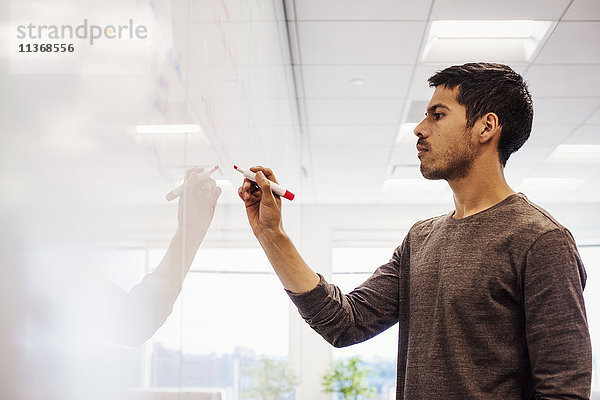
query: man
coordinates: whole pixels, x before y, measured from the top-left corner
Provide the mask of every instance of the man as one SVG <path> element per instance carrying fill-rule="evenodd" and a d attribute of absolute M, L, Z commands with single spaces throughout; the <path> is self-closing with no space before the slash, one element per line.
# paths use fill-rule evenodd
<path fill-rule="evenodd" d="M 529 136 L 533 117 L 532 101 L 522 77 L 507 66 L 487 63 L 473 63 L 448 68 L 430 77 L 429 82 L 435 89 L 424 119 L 415 129 L 421 172 L 426 179 L 446 179 L 453 192 L 455 210 L 448 214 L 417 222 L 411 229 L 388 263 L 378 268 L 368 280 L 346 295 L 310 269 L 302 259 L 285 233 L 281 223 L 281 200 L 269 190 L 269 180 L 277 182 L 271 170 L 257 166 L 258 189 L 246 180 L 238 192 L 244 201 L 251 226 L 275 270 L 303 318 L 329 342 L 338 347 L 354 344 L 370 338 L 399 322 L 397 399 L 584 399 L 589 397 L 591 376 L 591 348 L 582 293 L 586 275 L 571 234 L 545 211 L 509 187 L 504 178 L 503 169 L 509 156 L 520 148 Z"/>

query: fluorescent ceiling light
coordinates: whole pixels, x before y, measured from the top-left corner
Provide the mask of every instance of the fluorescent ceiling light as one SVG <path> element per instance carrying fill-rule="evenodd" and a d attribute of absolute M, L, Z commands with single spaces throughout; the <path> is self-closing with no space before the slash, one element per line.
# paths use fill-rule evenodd
<path fill-rule="evenodd" d="M 529 61 L 548 32 L 553 23 L 551 21 L 515 20 L 439 20 L 431 23 L 421 61 L 428 62 L 481 61 L 525 62 Z"/>
<path fill-rule="evenodd" d="M 179 124 L 177 125 L 140 125 L 136 126 L 136 132 L 139 134 L 174 134 L 195 133 L 199 133 L 201 129 L 200 125 L 196 124 Z"/>
<path fill-rule="evenodd" d="M 546 162 L 554 164 L 578 165 L 587 164 L 596 164 L 600 163 L 600 145 L 586 145 L 565 144 L 557 146 Z"/>
<path fill-rule="evenodd" d="M 555 151 L 558 153 L 565 153 L 569 154 L 576 153 L 600 153 L 600 145 L 568 145 L 564 144 L 557 146 Z"/>

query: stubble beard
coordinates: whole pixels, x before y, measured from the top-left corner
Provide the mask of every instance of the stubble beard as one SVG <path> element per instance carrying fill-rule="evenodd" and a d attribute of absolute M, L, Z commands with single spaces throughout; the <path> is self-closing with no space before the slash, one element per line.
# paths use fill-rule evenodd
<path fill-rule="evenodd" d="M 460 179 L 466 177 L 469 173 L 473 165 L 477 151 L 477 145 L 469 140 L 466 131 L 465 136 L 466 144 L 462 146 L 455 146 L 449 149 L 442 157 L 448 160 L 446 165 L 440 167 L 430 166 L 428 167 L 421 159 L 420 169 L 422 176 L 429 180 L 442 180 L 450 181 Z"/>

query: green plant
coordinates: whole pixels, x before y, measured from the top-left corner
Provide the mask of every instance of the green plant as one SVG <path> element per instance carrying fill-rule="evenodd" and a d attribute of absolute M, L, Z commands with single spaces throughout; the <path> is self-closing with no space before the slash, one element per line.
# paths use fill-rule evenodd
<path fill-rule="evenodd" d="M 292 393 L 298 382 L 297 378 L 285 360 L 277 360 L 264 357 L 259 360 L 257 365 L 248 369 L 252 379 L 252 387 L 243 393 L 243 397 L 247 398 L 265 400 L 280 400 Z"/>
<path fill-rule="evenodd" d="M 359 400 L 375 398 L 376 389 L 367 384 L 366 378 L 372 371 L 368 368 L 361 365 L 362 361 L 358 355 L 345 360 L 334 362 L 331 369 L 323 377 L 322 384 L 324 387 L 324 392 L 333 393 L 337 393 L 339 400 Z"/>

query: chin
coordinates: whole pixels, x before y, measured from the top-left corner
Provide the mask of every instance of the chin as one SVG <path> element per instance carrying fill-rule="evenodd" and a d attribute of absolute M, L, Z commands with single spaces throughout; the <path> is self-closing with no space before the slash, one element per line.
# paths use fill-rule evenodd
<path fill-rule="evenodd" d="M 439 171 L 432 170 L 427 168 L 423 166 L 422 162 L 420 166 L 420 171 L 422 175 L 425 179 L 432 180 L 436 180 L 441 179 L 439 176 Z"/>

